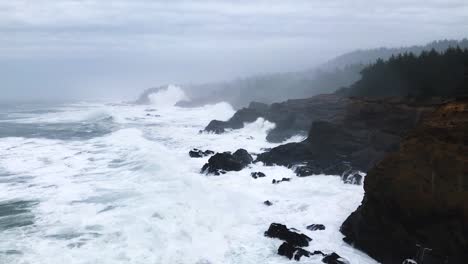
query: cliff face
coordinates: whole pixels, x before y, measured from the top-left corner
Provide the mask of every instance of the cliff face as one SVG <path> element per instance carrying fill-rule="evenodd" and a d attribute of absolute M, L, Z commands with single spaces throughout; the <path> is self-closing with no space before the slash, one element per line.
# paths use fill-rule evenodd
<path fill-rule="evenodd" d="M 464 98 L 442 105 L 427 118 L 423 119 L 420 123 L 401 143 L 398 151 L 388 155 L 376 166 L 369 171 L 364 184 L 365 194 L 362 204 L 343 224 L 341 230 L 345 237 L 345 241 L 366 252 L 375 259 L 384 263 L 402 263 L 403 259 L 414 256 L 416 243 L 433 250 L 429 257 L 442 256 L 437 260 L 427 260 L 427 263 L 443 263 L 444 258 L 448 256 L 449 263 L 466 263 L 468 256 L 468 99 Z"/>
<path fill-rule="evenodd" d="M 335 113 L 334 119 L 313 122 L 307 139 L 303 142 L 287 144 L 274 148 L 270 151 L 259 155 L 257 160 L 269 165 L 275 164 L 287 166 L 304 165 L 307 169 L 308 174 L 341 174 L 346 171 L 367 171 L 383 158 L 387 152 L 396 150 L 401 139 L 406 133 L 416 125 L 418 121 L 428 113 L 434 110 L 440 101 L 416 103 L 408 99 L 397 98 L 377 100 L 350 98 L 343 109 Z"/>

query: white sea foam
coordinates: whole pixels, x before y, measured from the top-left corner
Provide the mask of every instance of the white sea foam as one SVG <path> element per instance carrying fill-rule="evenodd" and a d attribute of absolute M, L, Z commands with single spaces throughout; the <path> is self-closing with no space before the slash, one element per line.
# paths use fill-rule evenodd
<path fill-rule="evenodd" d="M 239 129 L 220 135 L 199 132 L 212 119 L 227 120 L 235 111 L 225 103 L 192 109 L 185 109 L 157 103 L 150 106 L 90 104 L 68 105 L 63 112 L 42 114 L 29 117 L 31 122 L 74 120 L 101 118 L 100 114 L 92 118 L 92 113 L 103 113 L 114 118 L 121 128 L 107 135 L 85 140 L 58 140 L 31 138 L 0 138 L 0 169 L 11 181 L 0 181 L 0 202 L 9 200 L 40 201 L 30 209 L 35 217 L 34 224 L 0 231 L 0 263 L 68 264 L 119 263 L 291 263 L 288 259 L 275 254 L 282 241 L 264 237 L 263 233 L 272 222 L 284 223 L 299 230 L 313 238 L 309 250 L 335 251 L 353 263 L 376 263 L 371 259 L 343 242 L 338 228 L 345 219 L 359 204 L 363 195 L 362 186 L 346 185 L 337 177 L 323 175 L 303 178 L 296 177 L 291 170 L 283 167 L 266 167 L 256 164 L 240 172 L 231 172 L 219 177 L 202 175 L 198 172 L 208 158 L 191 159 L 187 152 L 194 147 L 219 151 L 233 151 L 242 147 L 253 153 L 278 145 L 266 142 L 265 138 L 268 130 L 275 125 L 262 119 Z M 306 230 L 306 226 L 313 223 L 324 224 L 327 230 L 313 232 Z M 275 185 L 271 184 L 272 179 L 279 179 L 290 176 L 293 181 Z M 263 171 L 267 177 L 254 180 L 249 175 L 255 171 Z M 320 263 L 320 258 L 311 258 L 304 263 Z M 275 204 L 269 208 L 262 204 L 268 199 Z M 13 179 L 27 176 L 27 180 L 17 183 Z M 302 140 L 296 137 L 290 141 Z"/>
<path fill-rule="evenodd" d="M 174 85 L 170 85 L 165 89 L 161 90 L 156 93 L 150 94 L 149 97 L 151 104 L 156 105 L 154 106 L 162 108 L 164 107 L 173 106 L 178 102 L 184 100 L 188 100 L 188 97 L 180 87 Z"/>

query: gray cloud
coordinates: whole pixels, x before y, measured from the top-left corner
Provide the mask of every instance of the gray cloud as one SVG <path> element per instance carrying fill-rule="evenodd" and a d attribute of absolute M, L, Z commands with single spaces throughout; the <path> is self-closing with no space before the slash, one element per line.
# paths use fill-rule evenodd
<path fill-rule="evenodd" d="M 167 82 L 194 82 L 227 79 L 256 73 L 297 70 L 310 67 L 340 53 L 359 48 L 420 44 L 442 38 L 462 38 L 468 35 L 468 3 L 464 0 L 331 0 L 327 1 L 305 0 L 288 1 L 270 0 L 211 1 L 207 0 L 192 1 L 176 0 L 167 1 L 133 0 L 16 0 L 0 2 L 0 69 L 5 75 L 4 96 L 17 97 L 27 95 L 31 97 L 65 94 L 101 96 L 111 90 L 120 92 L 115 94 L 136 94 L 139 89 Z"/>

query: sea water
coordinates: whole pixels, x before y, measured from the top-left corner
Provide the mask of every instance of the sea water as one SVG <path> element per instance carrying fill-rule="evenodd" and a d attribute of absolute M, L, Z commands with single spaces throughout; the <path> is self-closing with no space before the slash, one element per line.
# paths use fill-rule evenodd
<path fill-rule="evenodd" d="M 254 154 L 278 145 L 265 140 L 268 131 L 275 125 L 260 118 L 241 129 L 219 135 L 199 132 L 213 119 L 228 120 L 235 112 L 230 105 L 223 103 L 195 108 L 179 108 L 174 106 L 177 101 L 187 98 L 179 88 L 173 86 L 169 92 L 165 91 L 151 95 L 152 105 L 139 105 L 120 103 L 12 104 L 0 106 L 0 263 L 44 264 L 173 263 L 223 264 L 228 263 L 292 263 L 288 258 L 277 255 L 277 249 L 283 241 L 265 237 L 264 233 L 272 222 L 287 224 L 314 239 L 307 249 L 335 252 L 353 263 L 376 263 L 365 254 L 343 242 L 339 228 L 348 215 L 357 208 L 363 197 L 363 186 L 343 184 L 339 177 L 322 175 L 299 178 L 289 169 L 280 166 L 266 167 L 257 163 L 239 172 L 230 172 L 221 176 L 208 176 L 200 173 L 200 169 L 209 158 L 193 159 L 187 154 L 191 148 L 209 149 L 219 152 L 244 148 Z M 306 226 L 312 224 L 325 224 L 325 231 L 308 231 Z M 302 263 L 321 263 L 321 257 L 302 258 Z M 256 171 L 265 172 L 266 178 L 253 179 L 249 174 Z M 271 180 L 289 177 L 291 181 L 273 185 Z M 293 137 L 288 142 L 301 141 L 301 137 Z M 274 205 L 269 207 L 262 203 L 267 199 Z"/>

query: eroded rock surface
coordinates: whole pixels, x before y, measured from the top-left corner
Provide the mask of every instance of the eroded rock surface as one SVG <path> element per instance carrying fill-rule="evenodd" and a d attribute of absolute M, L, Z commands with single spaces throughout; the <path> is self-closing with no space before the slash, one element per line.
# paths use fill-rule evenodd
<path fill-rule="evenodd" d="M 377 260 L 383 263 L 402 263 L 403 259 L 414 256 L 416 251 L 415 246 L 419 244 L 427 248 L 431 248 L 433 253 L 441 256 L 439 260 L 441 264 L 448 256 L 448 263 L 465 263 L 468 258 L 468 98 L 463 98 L 444 104 L 416 127 L 401 143 L 398 151 L 387 155 L 383 160 L 368 173 L 364 184 L 365 194 L 362 204 L 342 225 L 341 232 L 346 236 L 345 241 L 364 251 Z"/>

